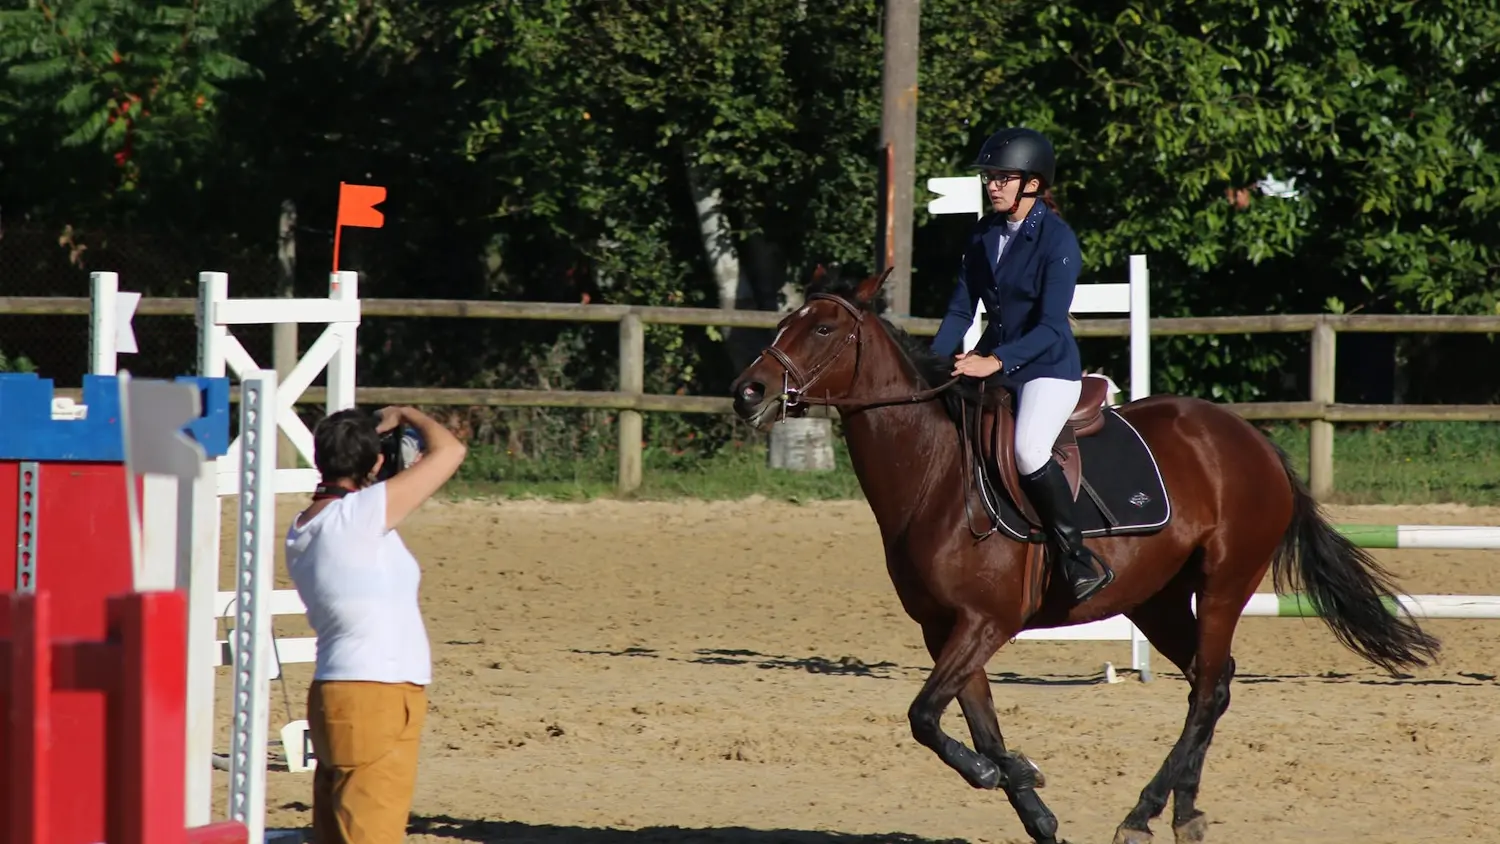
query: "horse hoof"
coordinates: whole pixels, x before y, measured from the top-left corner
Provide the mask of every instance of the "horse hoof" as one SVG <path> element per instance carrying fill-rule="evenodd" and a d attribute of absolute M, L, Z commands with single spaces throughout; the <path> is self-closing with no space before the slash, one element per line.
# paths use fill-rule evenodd
<path fill-rule="evenodd" d="M 1035 789 L 1041 789 L 1045 787 L 1046 783 L 1046 778 L 1039 765 L 1023 753 L 1018 751 L 1008 754 L 1014 759 L 1030 769 L 1032 781 L 1031 787 Z"/>
<path fill-rule="evenodd" d="M 1151 844 L 1153 837 L 1149 830 L 1130 829 L 1122 826 L 1117 829 L 1112 844 Z"/>
<path fill-rule="evenodd" d="M 1203 813 L 1199 812 L 1188 820 L 1174 825 L 1174 833 L 1177 844 L 1200 844 L 1205 841 L 1208 825 L 1206 817 Z"/>

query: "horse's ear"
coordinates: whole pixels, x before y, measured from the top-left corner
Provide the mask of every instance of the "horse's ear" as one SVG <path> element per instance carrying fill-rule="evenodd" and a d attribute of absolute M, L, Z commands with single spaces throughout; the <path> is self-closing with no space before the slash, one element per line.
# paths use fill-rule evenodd
<path fill-rule="evenodd" d="M 817 292 L 823 289 L 825 285 L 829 283 L 829 279 L 827 271 L 823 264 L 819 263 L 815 267 L 810 280 L 806 288 L 807 293 Z"/>
<path fill-rule="evenodd" d="M 867 306 L 872 303 L 880 292 L 886 280 L 894 268 L 889 267 L 878 275 L 868 277 L 859 284 L 855 292 L 855 298 L 857 303 L 862 306 Z"/>

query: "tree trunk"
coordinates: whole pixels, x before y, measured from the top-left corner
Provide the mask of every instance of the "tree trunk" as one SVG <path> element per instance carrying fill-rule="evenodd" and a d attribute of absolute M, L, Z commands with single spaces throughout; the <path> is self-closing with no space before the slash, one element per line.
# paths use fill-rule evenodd
<path fill-rule="evenodd" d="M 686 164 L 686 171 L 697 214 L 697 221 L 704 250 L 715 279 L 721 310 L 735 310 L 739 305 L 742 284 L 740 264 L 729 235 L 729 226 L 721 209 L 720 190 L 705 185 L 690 159 Z M 728 336 L 730 330 L 724 327 L 723 332 Z"/>
<path fill-rule="evenodd" d="M 693 164 L 691 153 L 684 149 L 684 163 L 694 202 L 702 244 L 719 292 L 719 307 L 724 310 L 742 309 L 773 310 L 798 307 L 802 302 L 802 287 L 787 279 L 776 247 L 761 236 L 752 236 L 743 243 L 744 259 L 734 248 L 718 187 L 709 187 Z M 788 419 L 774 427 L 769 436 L 768 464 L 771 468 L 798 471 L 826 471 L 834 469 L 831 418 Z M 749 365 L 773 335 L 766 330 L 720 328 L 734 370 L 738 371 Z"/>
<path fill-rule="evenodd" d="M 758 309 L 757 297 L 746 269 L 735 247 L 728 219 L 724 213 L 720 189 L 710 185 L 693 162 L 693 155 L 684 148 L 683 155 L 686 177 L 692 193 L 703 250 L 714 275 L 720 309 L 730 311 L 742 308 Z M 749 364 L 758 353 L 763 342 L 757 330 L 719 327 L 718 331 L 734 370 L 739 371 Z"/>

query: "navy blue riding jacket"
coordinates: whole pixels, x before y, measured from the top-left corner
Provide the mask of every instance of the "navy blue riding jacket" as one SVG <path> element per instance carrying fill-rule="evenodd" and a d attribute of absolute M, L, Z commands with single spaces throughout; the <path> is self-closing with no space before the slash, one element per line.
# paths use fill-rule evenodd
<path fill-rule="evenodd" d="M 1081 265 L 1081 255 L 1076 236 L 1066 222 L 1039 200 L 1022 222 L 997 265 L 995 257 L 1006 226 L 1005 214 L 992 214 L 978 221 L 964 250 L 955 289 L 942 322 L 931 346 L 934 353 L 949 359 L 959 352 L 964 334 L 973 323 L 977 301 L 984 300 L 988 325 L 974 348 L 977 354 L 992 354 L 1000 360 L 1010 382 L 1018 384 L 1042 377 L 1076 380 L 1082 379 L 1081 356 L 1069 323 L 1069 314 Z"/>

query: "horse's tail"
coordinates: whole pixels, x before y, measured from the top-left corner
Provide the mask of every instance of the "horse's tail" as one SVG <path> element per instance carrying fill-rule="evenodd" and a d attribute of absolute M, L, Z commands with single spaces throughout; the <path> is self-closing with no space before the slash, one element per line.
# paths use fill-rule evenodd
<path fill-rule="evenodd" d="M 1398 666 L 1424 666 L 1437 657 L 1440 641 L 1424 632 L 1396 601 L 1394 579 L 1374 558 L 1329 524 L 1309 490 L 1295 472 L 1284 450 L 1276 448 L 1294 493 L 1292 518 L 1272 561 L 1273 583 L 1278 594 L 1289 594 L 1299 583 L 1305 587 L 1310 604 L 1343 645 L 1394 675 Z"/>

